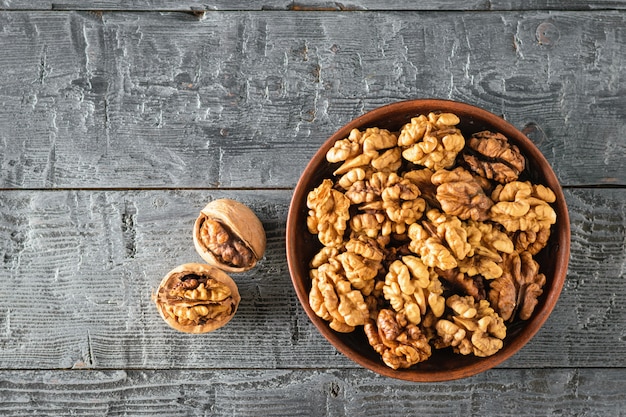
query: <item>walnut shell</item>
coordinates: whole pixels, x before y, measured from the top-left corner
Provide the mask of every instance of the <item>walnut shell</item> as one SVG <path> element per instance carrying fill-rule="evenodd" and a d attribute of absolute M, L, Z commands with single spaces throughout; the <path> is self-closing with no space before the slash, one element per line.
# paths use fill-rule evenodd
<path fill-rule="evenodd" d="M 199 215 L 194 225 L 193 234 L 194 245 L 197 251 L 205 262 L 229 272 L 242 272 L 253 268 L 263 256 L 266 246 L 266 236 L 262 223 L 251 209 L 242 203 L 229 199 L 217 199 L 207 204 Z"/>
<path fill-rule="evenodd" d="M 169 272 L 160 283 L 157 293 L 153 298 L 161 317 L 173 328 L 179 331 L 189 333 L 205 333 L 213 331 L 223 326 L 230 321 L 236 312 L 240 301 L 240 295 L 236 284 L 231 277 L 221 270 L 210 265 L 195 263 L 187 263 L 179 266 Z"/>

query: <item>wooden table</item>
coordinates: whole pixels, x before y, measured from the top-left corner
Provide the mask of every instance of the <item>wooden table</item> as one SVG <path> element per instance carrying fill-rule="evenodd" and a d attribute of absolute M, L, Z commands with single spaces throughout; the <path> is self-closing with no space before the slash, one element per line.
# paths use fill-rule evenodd
<path fill-rule="evenodd" d="M 0 347 L 0 414 L 5 416 L 44 415 L 118 416 L 241 416 L 544 415 L 626 416 L 626 0 L 540 1 L 353 0 L 349 2 L 268 0 L 170 1 L 0 0 Z M 360 367 L 337 352 L 310 323 L 295 296 L 285 258 L 285 221 L 292 191 L 309 158 L 333 131 L 361 113 L 394 101 L 430 97 L 467 101 L 502 116 L 527 134 L 547 157 L 564 187 L 571 218 L 572 248 L 568 277 L 558 305 L 540 333 L 516 355 L 497 368 L 474 377 L 445 383 L 411 383 L 382 377 Z M 186 335 L 168 328 L 150 298 L 164 274 L 181 263 L 202 261 L 192 246 L 192 224 L 205 203 L 223 196 L 249 204 L 262 220 L 269 240 L 265 256 L 255 269 L 235 276 L 243 298 L 238 313 L 226 327 L 206 335 Z"/>

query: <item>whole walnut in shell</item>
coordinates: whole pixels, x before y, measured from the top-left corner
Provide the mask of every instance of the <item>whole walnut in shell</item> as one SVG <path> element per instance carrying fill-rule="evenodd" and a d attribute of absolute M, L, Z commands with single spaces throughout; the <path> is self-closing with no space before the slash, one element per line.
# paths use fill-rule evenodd
<path fill-rule="evenodd" d="M 266 236 L 262 223 L 251 209 L 245 205 L 237 201 L 229 199 L 218 199 L 209 203 L 203 208 L 194 225 L 193 238 L 196 250 L 207 263 L 229 272 L 242 272 L 253 268 L 263 256 L 266 248 Z"/>
<path fill-rule="evenodd" d="M 153 299 L 161 316 L 172 328 L 185 333 L 205 333 L 213 331 L 225 325 L 232 319 L 236 312 L 240 301 L 240 297 L 236 283 L 223 271 L 210 265 L 195 263 L 187 263 L 179 266 L 168 273 L 163 279 Z"/>

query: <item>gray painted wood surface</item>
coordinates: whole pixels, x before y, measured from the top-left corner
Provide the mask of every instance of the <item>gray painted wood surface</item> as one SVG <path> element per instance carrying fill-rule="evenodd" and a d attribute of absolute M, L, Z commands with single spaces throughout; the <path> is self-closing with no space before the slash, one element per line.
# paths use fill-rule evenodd
<path fill-rule="evenodd" d="M 0 415 L 169 416 L 248 415 L 310 416 L 371 415 L 546 415 L 623 416 L 626 409 L 626 129 L 626 16 L 623 2 L 442 2 L 290 2 L 115 2 L 29 2 L 17 0 L 0 2 L 0 146 Z M 365 111 L 393 101 L 422 97 L 441 97 L 470 102 L 499 114 L 527 133 L 549 160 L 565 189 L 572 227 L 572 251 L 567 280 L 557 307 L 542 330 L 519 353 L 494 370 L 464 380 L 437 384 L 414 384 L 381 377 L 360 368 L 337 352 L 311 325 L 295 297 L 285 259 L 285 221 L 293 187 L 310 156 L 335 129 Z M 149 298 L 163 276 L 176 265 L 200 260 L 193 247 L 190 227 L 209 199 L 233 197 L 250 205 L 261 218 L 268 236 L 268 250 L 256 269 L 236 276 L 243 300 L 235 319 L 218 332 L 197 336 L 176 333 L 162 322 Z M 212 9 L 247 9 L 198 15 L 170 10 Z M 436 11 L 392 11 L 411 7 Z"/>
<path fill-rule="evenodd" d="M 66 369 L 255 368 L 296 368 L 353 367 L 352 363 L 337 353 L 309 323 L 294 294 L 285 260 L 284 225 L 291 191 L 191 191 L 187 190 L 71 191 L 3 191 L 0 211 L 1 243 L 4 279 L 0 283 L 0 293 L 6 295 L 0 306 L 0 363 L 3 369 Z M 572 253 L 568 279 L 556 309 L 540 333 L 521 352 L 501 366 L 505 368 L 620 366 L 626 362 L 626 307 L 623 268 L 626 263 L 623 232 L 626 227 L 626 191 L 621 189 L 575 189 L 566 191 L 572 224 Z M 191 235 L 192 224 L 206 201 L 223 196 L 235 198 L 255 208 L 268 233 L 268 249 L 262 263 L 252 271 L 234 276 L 243 298 L 236 317 L 220 331 L 201 336 L 180 334 L 163 325 L 149 297 L 167 271 L 182 263 L 202 261 L 194 250 Z M 37 289 L 20 286 L 20 282 L 35 284 Z"/>
<path fill-rule="evenodd" d="M 367 110 L 397 100 L 424 97 L 440 97 L 470 102 L 502 116 L 527 133 L 538 145 L 565 185 L 626 184 L 625 147 L 624 53 L 626 16 L 623 12 L 420 13 L 336 12 L 216 13 L 202 20 L 185 13 L 4 12 L 0 14 L 0 42 L 8 47 L 0 59 L 2 107 L 0 111 L 1 186 L 6 188 L 143 187 L 294 187 L 298 175 L 319 145 L 338 127 Z"/>
<path fill-rule="evenodd" d="M 556 415 L 561 416 L 624 416 L 624 411 L 614 407 L 626 401 L 624 373 L 615 369 L 603 370 L 595 369 L 493 370 L 468 380 L 429 384 L 411 384 L 381 377 L 361 369 L 339 370 L 273 370 L 115 371 L 69 372 L 65 371 L 23 372 L 4 372 L 0 374 L 0 396 L 11 395 L 12 401 L 0 402 L 0 412 L 5 416 L 55 415 L 64 416 L 116 416 L 120 415 L 153 416 L 159 415 L 187 417 L 192 416 L 366 416 L 385 417 L 395 415 L 445 416 L 477 415 L 518 416 Z"/>
<path fill-rule="evenodd" d="M 247 10 L 273 11 L 278 10 L 307 10 L 317 11 L 322 10 L 343 11 L 366 10 L 464 10 L 468 11 L 485 10 L 577 10 L 626 9 L 626 0 L 594 0 L 590 1 L 574 0 L 563 1 L 545 0 L 425 0 L 421 1 L 407 0 L 353 0 L 343 1 L 321 0 L 216 0 L 212 1 L 192 0 L 181 1 L 165 0 L 62 0 L 58 1 L 42 0 L 1 0 L 0 9 L 15 10 L 117 10 L 204 11 Z"/>

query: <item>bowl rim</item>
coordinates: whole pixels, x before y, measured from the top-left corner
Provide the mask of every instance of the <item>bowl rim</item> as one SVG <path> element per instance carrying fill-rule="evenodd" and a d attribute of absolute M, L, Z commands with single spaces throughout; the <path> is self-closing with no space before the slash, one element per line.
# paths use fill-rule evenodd
<path fill-rule="evenodd" d="M 286 226 L 286 246 L 287 262 L 293 286 L 300 303 L 310 320 L 318 330 L 336 349 L 354 362 L 383 376 L 415 382 L 436 382 L 453 380 L 472 376 L 498 366 L 515 354 L 535 336 L 552 312 L 561 293 L 567 273 L 570 253 L 570 221 L 564 194 L 557 177 L 547 160 L 533 142 L 521 131 L 501 117 L 479 107 L 467 103 L 445 99 L 428 98 L 392 102 L 366 112 L 345 124 L 324 141 L 306 165 L 294 189 L 288 212 Z M 326 153 L 337 140 L 345 138 L 353 128 L 373 127 L 372 122 L 395 114 L 400 111 L 411 115 L 426 114 L 430 111 L 452 112 L 458 115 L 467 115 L 489 125 L 492 130 L 502 133 L 523 148 L 523 152 L 528 160 L 533 160 L 540 165 L 544 181 L 555 192 L 556 200 L 553 206 L 557 214 L 557 224 L 553 228 L 558 244 L 553 275 L 550 278 L 550 285 L 544 287 L 545 300 L 537 306 L 532 317 L 526 321 L 519 335 L 509 341 L 505 347 L 492 356 L 471 361 L 467 364 L 451 370 L 419 370 L 410 368 L 394 370 L 380 361 L 377 362 L 356 353 L 341 340 L 345 335 L 333 331 L 326 322 L 315 314 L 308 302 L 308 293 L 301 284 L 304 277 L 299 277 L 297 268 L 298 256 L 295 243 L 298 239 L 296 223 L 302 208 L 301 202 L 306 201 L 306 197 L 311 187 L 307 184 L 320 163 L 324 163 Z"/>

